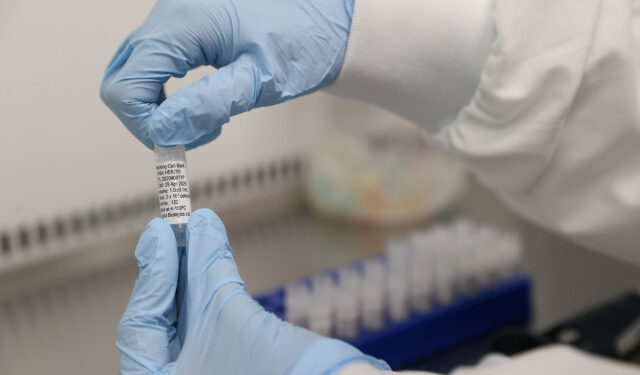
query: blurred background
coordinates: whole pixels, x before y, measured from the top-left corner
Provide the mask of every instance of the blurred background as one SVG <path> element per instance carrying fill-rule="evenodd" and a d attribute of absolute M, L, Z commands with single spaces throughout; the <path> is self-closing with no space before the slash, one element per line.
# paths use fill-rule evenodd
<path fill-rule="evenodd" d="M 300 324 L 320 328 L 306 310 L 316 291 L 313 276 L 329 271 L 333 291 L 345 288 L 343 267 L 356 269 L 356 294 L 366 290 L 367 268 L 361 265 L 383 253 L 385 323 L 371 330 L 379 336 L 352 331 L 347 338 L 364 346 L 385 338 L 385 327 L 423 327 L 424 352 L 397 362 L 399 367 L 446 371 L 456 364 L 471 363 L 491 349 L 526 346 L 523 342 L 559 341 L 601 348 L 614 347 L 625 327 L 612 328 L 596 340 L 579 330 L 584 326 L 584 314 L 598 307 L 598 323 L 635 317 L 640 269 L 578 247 L 515 217 L 459 165 L 427 146 L 415 126 L 376 108 L 317 93 L 271 108 L 262 108 L 233 118 L 216 141 L 187 153 L 193 206 L 214 208 L 226 223 L 239 266 L 250 292 L 261 298 L 275 293 L 283 318 L 297 308 L 303 316 Z M 0 374 L 116 374 L 119 361 L 114 335 L 137 273 L 133 252 L 140 231 L 158 213 L 152 152 L 140 145 L 99 100 L 98 90 L 104 68 L 121 41 L 141 23 L 153 4 L 152 0 L 96 2 L 73 0 L 62 3 L 31 0 L 5 0 L 0 3 L 0 108 L 2 119 L 0 190 Z M 438 318 L 474 329 L 447 344 L 428 329 Z M 451 305 L 459 311 L 482 304 L 505 312 L 504 319 L 485 326 L 488 317 L 454 315 Z M 398 258 L 408 275 L 441 272 L 440 261 L 454 266 L 438 280 L 414 278 L 393 283 Z M 212 70 L 202 67 L 167 85 L 168 95 Z M 526 281 L 517 304 L 501 294 L 524 275 Z M 303 278 L 310 287 L 301 299 L 291 300 L 290 285 Z M 593 350 L 634 361 L 637 345 L 622 351 Z M 404 296 L 407 313 L 393 317 L 393 296 Z M 496 339 L 496 331 L 517 324 L 518 332 Z M 318 329 L 337 335 L 335 321 Z M 510 255 L 509 262 L 492 250 L 500 248 Z M 504 235 L 514 240 L 505 251 Z M 340 305 L 327 315 L 336 320 Z M 413 298 L 430 304 L 418 308 Z M 356 315 L 357 327 L 365 315 Z M 491 290 L 493 301 L 485 298 Z"/>

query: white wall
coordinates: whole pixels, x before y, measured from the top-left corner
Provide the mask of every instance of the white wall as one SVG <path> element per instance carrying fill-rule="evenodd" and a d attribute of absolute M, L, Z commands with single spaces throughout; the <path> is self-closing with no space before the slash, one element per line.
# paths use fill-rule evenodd
<path fill-rule="evenodd" d="M 69 0 L 61 2 L 38 0 L 0 0 L 0 140 L 0 229 L 20 223 L 32 223 L 41 217 L 45 219 L 132 196 L 139 192 L 153 191 L 152 153 L 138 143 L 100 101 L 98 91 L 103 72 L 114 51 L 130 31 L 141 23 L 153 4 L 152 0 L 119 0 L 101 1 Z M 297 151 L 304 151 L 316 137 L 332 99 L 323 94 L 316 94 L 274 108 L 260 109 L 234 119 L 224 127 L 222 136 L 212 143 L 188 154 L 191 178 L 196 179 L 200 176 Z M 209 70 L 202 68 L 181 81 L 169 81 L 168 94 Z"/>

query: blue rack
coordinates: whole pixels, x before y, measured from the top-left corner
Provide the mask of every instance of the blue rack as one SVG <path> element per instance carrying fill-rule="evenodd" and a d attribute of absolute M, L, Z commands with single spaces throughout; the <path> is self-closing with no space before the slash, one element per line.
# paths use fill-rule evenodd
<path fill-rule="evenodd" d="M 386 360 L 392 368 L 401 368 L 417 362 L 437 353 L 505 327 L 525 324 L 530 320 L 532 310 L 530 297 L 532 281 L 528 275 L 521 274 L 465 296 L 460 296 L 447 305 L 437 305 L 427 312 L 422 314 L 412 313 L 405 321 L 399 322 L 387 321 L 384 327 L 377 331 L 368 331 L 362 330 L 356 339 L 346 340 L 365 353 Z M 284 305 L 284 287 L 256 296 L 257 300 L 268 310 L 282 318 L 285 316 Z"/>

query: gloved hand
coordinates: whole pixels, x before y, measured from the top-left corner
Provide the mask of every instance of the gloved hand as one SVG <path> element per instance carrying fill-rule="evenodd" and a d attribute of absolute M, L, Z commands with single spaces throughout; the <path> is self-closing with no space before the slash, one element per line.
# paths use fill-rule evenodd
<path fill-rule="evenodd" d="M 331 83 L 337 76 L 343 63 L 352 16 L 353 0 L 158 0 L 145 22 L 128 36 L 108 65 L 101 88 L 101 98 L 136 137 L 150 148 L 154 143 L 163 146 L 183 144 L 190 149 L 211 141 L 219 135 L 222 125 L 228 122 L 230 117 L 256 107 L 272 105 L 318 89 Z M 163 85 L 170 77 L 183 77 L 189 70 L 202 65 L 210 65 L 219 69 L 164 100 Z"/>
<path fill-rule="evenodd" d="M 223 223 L 212 210 L 198 210 L 192 214 L 188 226 L 184 267 L 180 270 L 179 257 L 173 232 L 168 224 L 160 219 L 152 219 L 142 235 L 135 252 L 140 272 L 127 308 L 118 327 L 117 345 L 120 350 L 120 373 L 124 375 L 143 374 L 232 374 L 236 375 L 275 374 L 333 374 L 350 363 L 365 362 L 381 369 L 388 369 L 386 363 L 367 356 L 345 342 L 322 337 L 312 332 L 292 325 L 265 311 L 245 290 L 245 286 L 238 273 Z M 184 290 L 178 291 L 180 303 L 175 298 L 180 271 Z M 178 319 L 178 310 L 183 317 Z"/>

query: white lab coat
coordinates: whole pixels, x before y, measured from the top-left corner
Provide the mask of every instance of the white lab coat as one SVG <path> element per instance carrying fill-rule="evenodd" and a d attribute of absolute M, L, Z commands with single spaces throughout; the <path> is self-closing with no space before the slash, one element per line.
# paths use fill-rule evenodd
<path fill-rule="evenodd" d="M 557 345 L 531 351 L 502 361 L 484 362 L 478 366 L 470 367 L 462 367 L 453 371 L 451 375 L 636 375 L 640 374 L 640 368 L 629 364 L 608 359 L 597 357 L 566 346 Z M 365 364 L 354 364 L 341 371 L 338 375 L 394 375 L 392 371 L 381 371 Z M 403 375 L 436 375 L 428 372 L 411 372 L 396 373 Z"/>
<path fill-rule="evenodd" d="M 382 106 L 422 126 L 428 141 L 462 160 L 481 182 L 495 191 L 510 207 L 523 216 L 582 245 L 640 265 L 640 118 L 639 114 L 640 76 L 640 0 L 622 0 L 356 0 L 350 38 L 344 65 L 340 75 L 328 91 Z M 566 348 L 549 348 L 519 357 L 499 365 L 459 372 L 477 374 L 615 374 L 640 373 L 640 369 L 627 367 L 581 354 Z M 376 374 L 375 370 L 362 364 L 344 370 L 342 375 Z"/>

